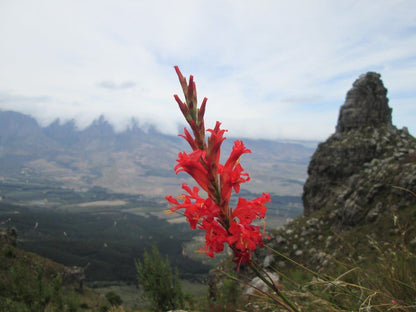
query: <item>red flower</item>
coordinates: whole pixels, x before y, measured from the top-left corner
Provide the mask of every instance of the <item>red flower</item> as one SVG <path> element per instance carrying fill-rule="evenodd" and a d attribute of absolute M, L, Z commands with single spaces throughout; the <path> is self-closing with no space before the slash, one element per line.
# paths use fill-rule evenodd
<path fill-rule="evenodd" d="M 206 166 L 206 161 L 205 159 L 206 155 L 206 151 L 196 150 L 190 154 L 183 152 L 179 153 L 177 161 L 178 163 L 174 169 L 177 174 L 182 171 L 186 172 L 193 177 L 196 182 L 201 186 L 201 188 L 208 192 L 208 186 L 209 182 Z"/>
<path fill-rule="evenodd" d="M 222 142 L 227 138 L 223 137 L 224 133 L 228 130 L 220 129 L 220 127 L 221 123 L 217 121 L 214 129 L 209 129 L 206 131 L 211 133 L 211 135 L 208 140 L 208 162 L 217 165 L 219 164 L 220 156 L 220 150 L 222 143 Z"/>
<path fill-rule="evenodd" d="M 208 129 L 207 131 L 211 133 L 211 135 L 208 140 L 207 156 L 206 163 L 207 172 L 210 182 L 210 186 L 208 193 L 211 198 L 218 204 L 222 203 L 221 202 L 221 195 L 218 186 L 218 175 L 220 156 L 220 150 L 222 143 L 225 139 L 223 136 L 226 131 L 221 129 L 220 128 L 221 123 L 217 121 L 214 129 Z"/>
<path fill-rule="evenodd" d="M 250 255 L 250 253 L 256 249 L 257 245 L 263 246 L 262 235 L 258 226 L 247 224 L 241 224 L 233 222 L 228 230 L 230 234 L 227 239 L 227 241 L 233 250 L 236 257 L 237 258 L 244 256 L 242 259 L 239 259 L 239 263 L 250 263 L 250 258 L 246 257 Z"/>
<path fill-rule="evenodd" d="M 235 258 L 231 261 L 237 263 L 237 270 L 239 270 L 242 263 L 246 263 L 250 264 L 251 262 L 251 251 L 247 250 L 243 251 L 235 250 L 233 250 Z"/>
<path fill-rule="evenodd" d="M 260 219 L 264 218 L 267 210 L 265 203 L 270 201 L 270 194 L 264 192 L 262 196 L 250 201 L 240 197 L 236 206 L 232 213 L 233 218 L 237 218 L 240 224 L 249 224 L 257 218 Z"/>
<path fill-rule="evenodd" d="M 181 187 L 189 194 L 183 194 L 178 198 L 183 200 L 182 204 L 176 199 L 171 196 L 167 196 L 166 199 L 175 206 L 170 207 L 170 211 L 175 212 L 180 209 L 185 209 L 184 215 L 185 215 L 192 229 L 195 229 L 197 224 L 203 219 L 211 220 L 218 215 L 219 208 L 210 198 L 204 199 L 199 196 L 199 190 L 196 186 L 191 190 L 189 186 L 184 183 Z"/>
<path fill-rule="evenodd" d="M 260 227 L 249 224 L 241 224 L 233 222 L 228 230 L 230 234 L 227 239 L 227 241 L 234 253 L 234 257 L 233 262 L 238 263 L 238 270 L 240 267 L 241 263 L 251 263 L 251 252 L 255 250 L 258 245 L 263 246 L 263 242 L 262 238 L 263 236 L 260 232 Z"/>
<path fill-rule="evenodd" d="M 224 248 L 224 244 L 227 240 L 228 234 L 226 230 L 219 224 L 214 219 L 210 220 L 204 219 L 202 225 L 198 227 L 206 231 L 205 238 L 205 245 L 201 249 L 201 251 L 204 251 L 208 256 L 213 257 L 214 253 L 222 252 Z"/>
<path fill-rule="evenodd" d="M 242 251 L 245 250 L 249 250 L 254 251 L 257 245 L 263 245 L 262 236 L 259 226 L 255 226 L 250 224 L 239 224 L 234 222 L 230 227 L 229 231 L 231 235 L 228 239 L 229 244 L 235 246 L 235 248 Z"/>
<path fill-rule="evenodd" d="M 222 199 L 226 201 L 227 205 L 230 198 L 233 187 L 236 193 L 238 193 L 240 189 L 240 184 L 246 182 L 250 180 L 248 173 L 242 173 L 244 169 L 242 167 L 239 163 L 239 160 L 242 154 L 247 153 L 251 153 L 251 151 L 245 147 L 242 141 L 235 141 L 232 151 L 229 157 L 224 166 L 219 169 L 220 173 L 221 195 Z"/>

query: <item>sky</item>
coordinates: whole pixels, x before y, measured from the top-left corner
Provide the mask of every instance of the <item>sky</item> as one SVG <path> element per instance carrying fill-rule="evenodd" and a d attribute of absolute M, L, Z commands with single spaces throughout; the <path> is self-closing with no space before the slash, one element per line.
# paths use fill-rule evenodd
<path fill-rule="evenodd" d="M 217 119 L 228 132 L 227 136 L 271 139 L 324 140 L 334 133 L 340 107 L 353 83 L 361 74 L 371 71 L 379 72 L 388 91 L 389 104 L 393 109 L 393 123 L 399 128 L 406 126 L 412 134 L 416 135 L 416 1 L 384 0 L 326 0 L 285 1 L 281 0 L 191 0 L 187 1 L 101 0 L 0 0 L 0 109 L 22 112 L 35 117 L 43 127 L 58 118 L 63 123 L 74 118 L 81 130 L 102 114 L 119 131 L 125 129 L 135 117 L 144 128 L 152 125 L 163 133 L 176 134 L 185 123 L 172 94 L 183 96 L 173 66 L 178 65 L 185 76 L 194 75 L 200 101 L 207 96 L 206 127 L 213 127 Z"/>

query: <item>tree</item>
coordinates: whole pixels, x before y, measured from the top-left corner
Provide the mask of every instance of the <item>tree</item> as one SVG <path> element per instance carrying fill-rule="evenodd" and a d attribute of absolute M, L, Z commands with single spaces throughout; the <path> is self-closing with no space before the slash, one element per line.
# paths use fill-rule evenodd
<path fill-rule="evenodd" d="M 157 247 L 153 245 L 151 255 L 145 250 L 143 257 L 143 262 L 137 261 L 135 262 L 137 273 L 138 284 L 143 289 L 144 296 L 150 301 L 152 311 L 162 311 L 173 310 L 182 307 L 184 302 L 184 298 L 177 269 L 173 275 L 171 267 L 168 257 L 164 260 L 161 256 Z"/>

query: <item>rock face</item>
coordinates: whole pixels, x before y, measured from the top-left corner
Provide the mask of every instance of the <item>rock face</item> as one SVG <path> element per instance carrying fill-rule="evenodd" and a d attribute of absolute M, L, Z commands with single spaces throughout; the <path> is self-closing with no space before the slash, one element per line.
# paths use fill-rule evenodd
<path fill-rule="evenodd" d="M 310 162 L 308 169 L 308 178 L 304 186 L 303 200 L 304 206 L 304 215 L 299 217 L 272 235 L 269 244 L 273 249 L 281 251 L 291 258 L 306 264 L 318 271 L 323 270 L 332 265 L 336 259 L 342 262 L 349 257 L 354 259 L 371 257 L 372 249 L 369 237 L 375 241 L 385 242 L 389 239 L 399 239 L 404 240 L 398 224 L 410 224 L 406 229 L 406 235 L 409 246 L 416 246 L 416 147 L 416 139 L 404 128 L 399 130 L 391 123 L 391 110 L 388 106 L 387 91 L 384 87 L 379 74 L 368 73 L 359 77 L 347 95 L 345 104 L 341 107 L 336 132 L 318 146 Z M 271 262 L 284 269 L 285 262 L 275 258 Z M 270 255 L 260 255 L 259 264 Z"/>
<path fill-rule="evenodd" d="M 343 225 L 353 225 L 363 222 L 371 222 L 377 219 L 378 214 L 383 213 L 389 204 L 399 205 L 404 200 L 410 200 L 412 192 L 416 192 L 416 140 L 408 132 L 406 128 L 399 130 L 392 125 L 391 116 L 392 109 L 388 107 L 387 91 L 380 79 L 380 75 L 375 73 L 368 73 L 359 77 L 354 83 L 352 89 L 348 92 L 345 103 L 341 108 L 335 134 L 319 145 L 311 160 L 308 169 L 308 178 L 304 186 L 303 200 L 304 206 L 304 215 L 308 216 L 320 209 L 327 209 Z"/>

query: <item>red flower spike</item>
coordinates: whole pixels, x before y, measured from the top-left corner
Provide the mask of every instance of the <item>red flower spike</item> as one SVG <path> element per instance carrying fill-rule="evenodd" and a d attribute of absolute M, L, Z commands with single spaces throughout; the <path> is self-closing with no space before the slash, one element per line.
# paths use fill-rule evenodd
<path fill-rule="evenodd" d="M 189 144 L 194 152 L 188 154 L 184 152 L 179 153 L 175 170 L 176 174 L 183 171 L 188 173 L 209 196 L 205 199 L 200 196 L 198 187 L 191 188 L 184 183 L 182 187 L 185 193 L 176 198 L 167 195 L 166 200 L 173 206 L 169 209 L 173 212 L 184 208 L 184 214 L 192 229 L 199 228 L 206 231 L 205 238 L 205 245 L 200 249 L 212 258 L 215 253 L 223 251 L 225 243 L 229 244 L 234 253 L 233 261 L 237 263 L 239 268 L 242 263 L 251 263 L 251 253 L 259 245 L 263 245 L 262 235 L 258 226 L 250 225 L 254 220 L 264 218 L 267 209 L 265 203 L 270 202 L 270 195 L 266 193 L 253 200 L 239 199 L 235 209 L 229 209 L 229 202 L 233 190 L 239 194 L 241 184 L 249 181 L 250 177 L 239 163 L 240 156 L 251 151 L 244 146 L 243 141 L 235 141 L 231 154 L 224 165 L 220 164 L 221 145 L 225 139 L 224 134 L 226 130 L 220 128 L 221 123 L 217 122 L 214 129 L 205 130 L 204 120 L 207 98 L 204 98 L 200 108 L 197 107 L 197 95 L 195 83 L 191 75 L 188 84 L 177 66 L 174 66 L 185 96 L 185 103 L 180 100 L 179 96 L 175 95 L 175 99 L 192 130 L 194 136 L 185 128 L 183 137 Z M 207 142 L 205 136 L 207 131 L 210 135 Z"/>

